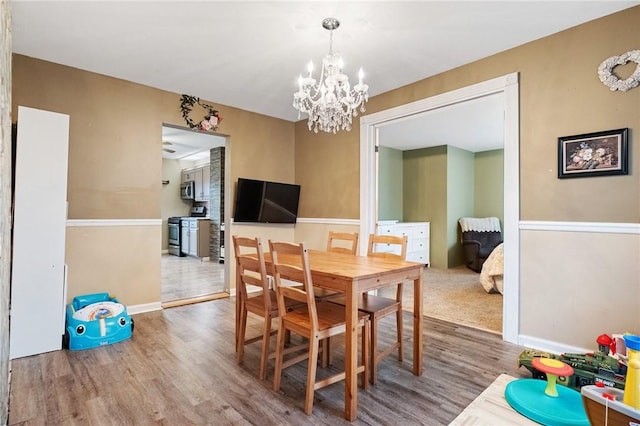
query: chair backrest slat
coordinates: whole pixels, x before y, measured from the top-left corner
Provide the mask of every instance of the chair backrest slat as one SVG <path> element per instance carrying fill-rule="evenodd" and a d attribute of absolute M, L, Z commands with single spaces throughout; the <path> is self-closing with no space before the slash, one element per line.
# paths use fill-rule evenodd
<path fill-rule="evenodd" d="M 285 242 L 275 242 L 270 240 L 269 243 L 273 267 L 273 272 L 280 316 L 284 318 L 287 314 L 285 303 L 285 297 L 306 304 L 310 320 L 314 330 L 318 330 L 318 323 L 317 312 L 315 302 L 315 296 L 309 263 L 308 252 L 304 243 L 296 244 Z M 291 286 L 282 282 L 286 280 L 301 284 L 301 286 Z"/>
<path fill-rule="evenodd" d="M 239 297 L 246 299 L 248 298 L 247 286 L 256 286 L 262 289 L 262 295 L 266 313 L 272 309 L 269 293 L 269 286 L 263 248 L 260 238 L 252 238 L 233 236 L 234 251 L 236 260 L 236 289 L 239 293 Z"/>
<path fill-rule="evenodd" d="M 406 235 L 402 236 L 384 235 L 379 235 L 371 234 L 369 238 L 369 242 L 367 256 L 374 257 L 389 258 L 393 258 L 402 260 L 406 260 L 407 244 L 408 239 Z M 399 254 L 387 251 L 381 251 L 380 247 L 396 246 L 399 250 Z"/>
<path fill-rule="evenodd" d="M 355 255 L 357 253 L 358 237 L 358 233 L 334 232 L 330 231 L 327 244 L 327 251 L 342 253 L 346 253 Z"/>

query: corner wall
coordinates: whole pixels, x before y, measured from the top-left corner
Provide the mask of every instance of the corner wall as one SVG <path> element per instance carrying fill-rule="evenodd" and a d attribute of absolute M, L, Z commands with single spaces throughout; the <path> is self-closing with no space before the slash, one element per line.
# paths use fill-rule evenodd
<path fill-rule="evenodd" d="M 465 263 L 463 257 L 462 247 L 460 243 L 459 218 L 464 217 L 475 216 L 474 207 L 475 199 L 478 195 L 475 189 L 475 182 L 476 172 L 475 157 L 473 152 L 449 146 L 447 150 L 447 197 L 446 201 L 447 209 L 447 221 L 446 225 L 447 235 L 447 261 L 446 268 L 451 268 Z"/>
<path fill-rule="evenodd" d="M 475 173 L 474 177 L 475 187 L 474 205 L 473 210 L 475 217 L 498 217 L 503 228 L 504 220 L 504 149 L 487 151 L 475 153 Z"/>
<path fill-rule="evenodd" d="M 380 146 L 378 153 L 378 216 L 378 220 L 403 220 L 403 164 L 402 151 L 382 146 Z"/>

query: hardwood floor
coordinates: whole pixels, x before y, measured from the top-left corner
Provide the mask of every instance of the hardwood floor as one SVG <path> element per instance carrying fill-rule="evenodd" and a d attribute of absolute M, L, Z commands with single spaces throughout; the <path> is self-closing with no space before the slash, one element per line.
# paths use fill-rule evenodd
<path fill-rule="evenodd" d="M 229 424 L 248 425 L 350 424 L 343 419 L 344 399 L 344 381 L 317 391 L 312 415 L 308 418 L 302 411 L 305 393 L 306 362 L 285 369 L 280 393 L 272 392 L 273 362 L 269 364 L 267 380 L 258 380 L 260 344 L 247 345 L 243 366 L 236 363 L 234 348 L 235 297 L 217 300 L 135 315 L 135 328 L 132 339 L 115 344 L 84 351 L 59 351 L 13 360 L 11 378 L 9 424 L 47 424 L 143 425 L 152 424 L 181 425 L 200 424 L 223 425 Z M 377 384 L 364 391 L 359 388 L 359 416 L 354 425 L 447 425 L 502 372 L 517 377 L 531 377 L 527 370 L 517 368 L 516 358 L 523 348 L 504 342 L 497 335 L 429 318 L 424 319 L 424 372 L 421 378 L 412 374 L 411 314 L 405 311 L 405 363 L 391 356 L 379 364 Z M 396 336 L 394 318 L 385 318 L 381 324 L 380 338 L 386 345 Z M 332 371 L 342 368 L 343 341 L 338 338 L 333 341 Z M 261 322 L 251 315 L 248 322 L 248 335 L 259 335 Z"/>
<path fill-rule="evenodd" d="M 210 296 L 219 294 L 224 291 L 224 264 L 220 264 L 216 262 L 201 261 L 200 259 L 193 257 L 180 257 L 163 253 L 161 260 L 161 299 L 163 306 L 169 302 L 174 302 L 174 304 L 196 300 L 197 301 Z"/>

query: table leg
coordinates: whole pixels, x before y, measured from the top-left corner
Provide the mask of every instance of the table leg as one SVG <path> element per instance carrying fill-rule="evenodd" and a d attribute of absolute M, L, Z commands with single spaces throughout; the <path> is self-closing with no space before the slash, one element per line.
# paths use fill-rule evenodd
<path fill-rule="evenodd" d="M 350 421 L 354 421 L 357 417 L 357 365 L 358 361 L 357 350 L 357 324 L 358 320 L 357 299 L 357 294 L 354 289 L 354 286 L 349 286 L 345 294 L 346 302 L 346 324 L 345 347 L 345 418 Z"/>
<path fill-rule="evenodd" d="M 414 322 L 413 326 L 414 334 L 413 370 L 414 374 L 419 376 L 422 375 L 423 369 L 423 299 L 422 280 L 423 272 L 421 268 L 418 278 L 414 280 Z"/>

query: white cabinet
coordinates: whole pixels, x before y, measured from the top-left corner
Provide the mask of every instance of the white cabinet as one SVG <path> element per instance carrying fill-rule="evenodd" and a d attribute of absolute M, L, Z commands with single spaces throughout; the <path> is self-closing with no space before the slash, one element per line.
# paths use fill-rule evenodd
<path fill-rule="evenodd" d="M 405 235 L 408 237 L 407 260 L 420 263 L 427 265 L 430 263 L 429 255 L 430 239 L 430 222 L 400 222 L 395 225 L 395 232 L 399 235 Z"/>
<path fill-rule="evenodd" d="M 193 256 L 198 256 L 198 220 L 189 220 L 189 242 L 188 255 Z"/>
<path fill-rule="evenodd" d="M 196 168 L 194 172 L 195 190 L 195 201 L 209 201 L 210 195 L 210 172 L 209 165 L 204 166 Z"/>
<path fill-rule="evenodd" d="M 194 181 L 195 177 L 195 169 L 191 168 L 192 169 L 183 169 L 181 173 L 181 183 L 182 183 L 190 181 Z"/>
<path fill-rule="evenodd" d="M 189 254 L 190 234 L 190 221 L 182 219 L 181 222 L 181 227 L 180 231 L 181 233 L 181 245 L 180 250 L 182 254 L 187 255 Z"/>
<path fill-rule="evenodd" d="M 210 220 L 206 219 L 192 218 L 188 218 L 181 221 L 181 227 L 182 239 L 181 252 L 186 255 L 204 258 L 209 258 Z"/>
<path fill-rule="evenodd" d="M 17 358 L 61 349 L 65 325 L 64 315 L 66 298 L 65 283 L 65 246 L 67 203 L 67 183 L 69 127 L 69 116 L 20 106 L 18 110 L 14 202 L 13 245 L 9 347 L 9 359 Z"/>
<path fill-rule="evenodd" d="M 380 221 L 377 226 L 377 234 L 382 235 L 392 235 L 401 236 L 406 235 L 408 240 L 407 253 L 407 260 L 420 263 L 427 265 L 430 263 L 429 253 L 430 241 L 430 222 L 408 222 L 386 221 Z M 377 247 L 382 251 L 386 249 L 382 247 Z"/>
<path fill-rule="evenodd" d="M 193 181 L 195 182 L 195 192 L 194 197 L 195 201 L 209 201 L 210 195 L 210 171 L 209 164 L 193 168 L 181 170 L 181 178 L 182 182 Z"/>

